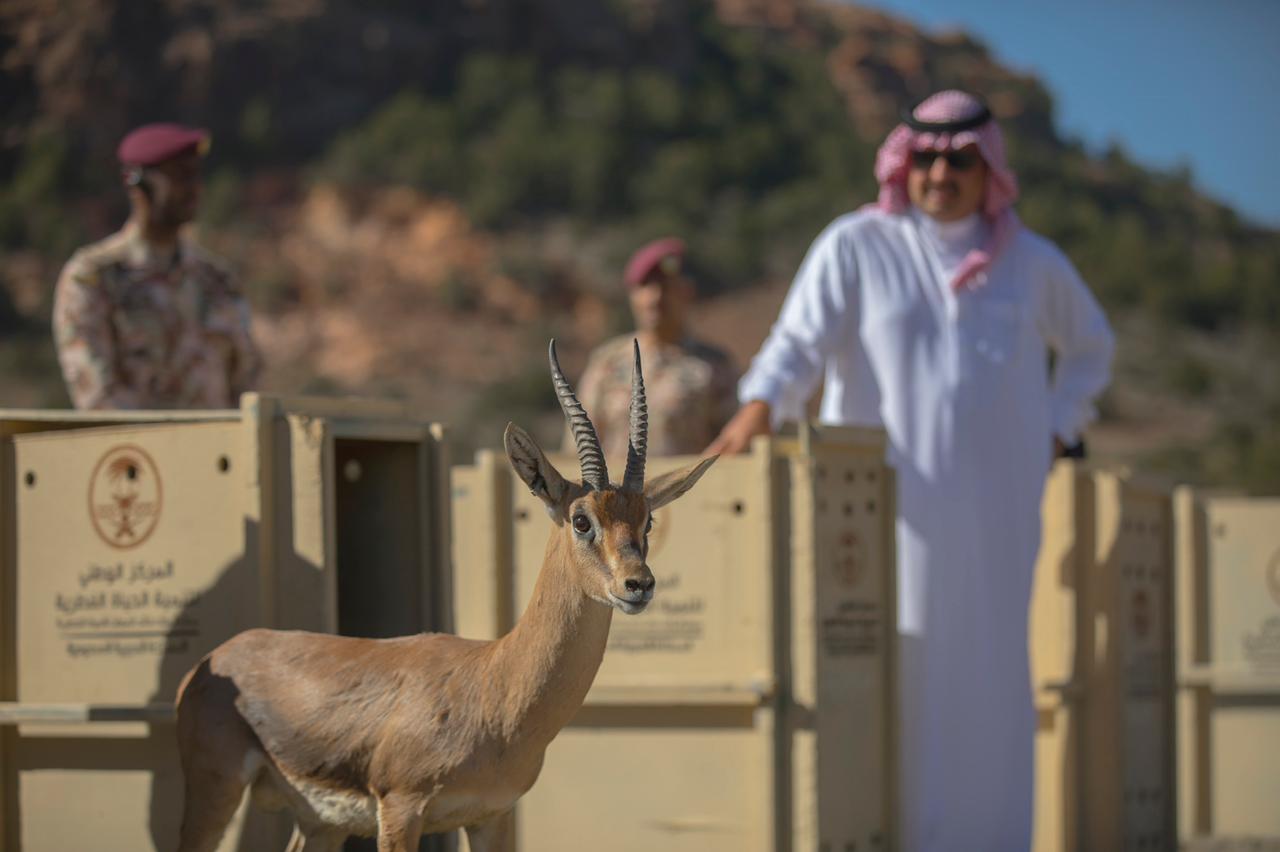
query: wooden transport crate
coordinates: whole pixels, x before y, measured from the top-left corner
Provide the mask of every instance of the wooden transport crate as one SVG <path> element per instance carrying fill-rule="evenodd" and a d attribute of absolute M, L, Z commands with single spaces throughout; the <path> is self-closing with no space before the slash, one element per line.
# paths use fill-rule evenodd
<path fill-rule="evenodd" d="M 649 560 L 658 582 L 654 604 L 638 617 L 615 614 L 606 657 L 583 709 L 550 747 L 540 780 L 517 806 L 515 835 L 521 852 L 571 848 L 715 852 L 876 850 L 893 848 L 894 778 L 894 487 L 880 432 L 807 427 L 795 438 L 756 442 L 750 455 L 721 458 L 690 493 L 657 513 Z M 509 474 L 506 458 L 482 452 L 473 466 L 454 468 L 454 500 L 457 627 L 464 636 L 497 636 L 521 612 L 535 581 L 550 528 L 543 508 Z M 651 459 L 650 476 L 690 463 L 691 458 Z M 576 476 L 577 459 L 556 456 L 556 465 Z"/>
<path fill-rule="evenodd" d="M 174 693 L 182 675 L 209 650 L 238 631 L 258 625 L 381 636 L 448 628 L 449 575 L 447 466 L 440 427 L 415 419 L 398 403 L 273 398 L 249 393 L 238 410 L 192 413 L 0 412 L 0 787 L 3 848 L 33 852 L 86 848 L 105 850 L 174 849 L 182 787 L 171 722 Z M 283 849 L 290 827 L 280 818 L 242 812 L 221 849 Z"/>
<path fill-rule="evenodd" d="M 1070 462 L 1059 462 L 1049 479 L 1043 501 L 1043 536 L 1031 607 L 1030 657 L 1037 718 L 1035 834 L 1033 848 L 1038 852 L 1069 850 L 1166 850 L 1176 845 L 1173 773 L 1172 640 L 1173 520 L 1170 494 L 1123 475 Z"/>
<path fill-rule="evenodd" d="M 1280 849 L 1280 500 L 1204 495 L 1185 488 L 1175 495 L 1179 526 L 1177 569 L 1178 793 L 1180 839 L 1192 849 Z"/>

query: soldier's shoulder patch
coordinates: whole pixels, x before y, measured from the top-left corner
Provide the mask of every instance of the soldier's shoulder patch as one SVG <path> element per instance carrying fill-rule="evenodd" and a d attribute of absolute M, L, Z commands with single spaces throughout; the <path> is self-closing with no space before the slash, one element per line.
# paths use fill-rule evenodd
<path fill-rule="evenodd" d="M 64 287 L 72 283 L 89 287 L 97 287 L 101 280 L 100 265 L 84 255 L 81 250 L 74 253 L 64 265 L 59 276 L 59 288 Z"/>

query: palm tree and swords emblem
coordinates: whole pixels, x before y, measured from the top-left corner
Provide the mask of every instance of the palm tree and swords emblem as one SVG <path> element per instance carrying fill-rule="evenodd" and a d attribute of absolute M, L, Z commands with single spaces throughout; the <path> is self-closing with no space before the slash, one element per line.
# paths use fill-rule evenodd
<path fill-rule="evenodd" d="M 98 461 L 91 482 L 90 507 L 94 528 L 108 544 L 120 548 L 129 548 L 138 545 L 149 536 L 158 520 L 160 508 L 160 481 L 155 465 L 148 454 L 139 447 L 128 445 L 112 448 Z"/>

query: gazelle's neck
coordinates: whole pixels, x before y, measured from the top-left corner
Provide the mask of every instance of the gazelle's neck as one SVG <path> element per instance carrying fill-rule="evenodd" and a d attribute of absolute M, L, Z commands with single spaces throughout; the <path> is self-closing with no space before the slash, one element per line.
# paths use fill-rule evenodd
<path fill-rule="evenodd" d="M 613 610 L 587 597 L 574 576 L 571 556 L 562 536 L 553 535 L 527 608 L 513 629 L 495 643 L 490 669 L 494 686 L 503 692 L 502 721 L 504 737 L 550 741 L 580 708 L 604 656 Z"/>

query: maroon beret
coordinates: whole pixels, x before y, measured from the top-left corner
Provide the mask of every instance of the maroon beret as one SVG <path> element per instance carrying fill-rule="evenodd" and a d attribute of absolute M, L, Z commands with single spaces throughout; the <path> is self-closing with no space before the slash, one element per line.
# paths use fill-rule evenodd
<path fill-rule="evenodd" d="M 169 123 L 158 123 L 141 126 L 128 133 L 121 141 L 116 152 L 121 164 L 128 166 L 152 166 L 168 160 L 193 148 L 203 154 L 208 145 L 209 135 L 206 130 Z"/>
<path fill-rule="evenodd" d="M 651 242 L 640 248 L 632 255 L 625 268 L 624 278 L 627 284 L 632 287 L 639 286 L 647 280 L 657 267 L 661 267 L 663 272 L 671 274 L 679 271 L 686 248 L 685 243 L 680 238 L 668 237 Z"/>

